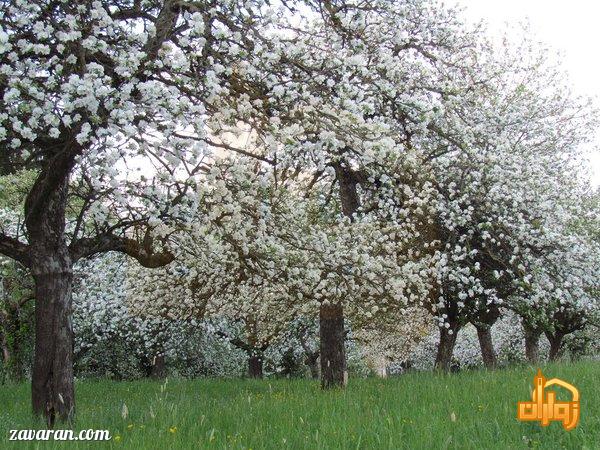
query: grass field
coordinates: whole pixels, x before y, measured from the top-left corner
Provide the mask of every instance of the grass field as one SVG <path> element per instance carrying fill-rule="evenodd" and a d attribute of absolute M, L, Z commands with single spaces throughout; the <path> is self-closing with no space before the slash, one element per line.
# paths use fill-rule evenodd
<path fill-rule="evenodd" d="M 535 367 L 519 367 L 491 372 L 471 371 L 448 375 L 424 373 L 413 373 L 390 379 L 351 379 L 346 391 L 321 392 L 317 383 L 307 380 L 169 380 L 164 384 L 148 381 L 125 382 L 95 381 L 79 382 L 76 387 L 78 396 L 77 429 L 109 429 L 113 437 L 112 441 L 94 443 L 62 442 L 8 443 L 9 429 L 40 428 L 39 424 L 32 422 L 29 412 L 29 387 L 25 385 L 5 385 L 0 388 L 0 431 L 3 436 L 0 448 L 70 448 L 190 449 L 194 448 L 273 449 L 357 449 L 400 448 L 415 449 L 510 449 L 529 448 L 552 449 L 600 449 L 600 363 L 582 362 L 571 365 L 549 365 L 541 368 L 546 376 L 563 378 L 579 388 L 581 395 L 581 421 L 575 430 L 566 433 L 558 422 L 544 429 L 538 423 L 522 423 L 516 420 L 517 401 L 530 398 Z M 127 405 L 128 415 L 123 419 L 123 404 Z"/>

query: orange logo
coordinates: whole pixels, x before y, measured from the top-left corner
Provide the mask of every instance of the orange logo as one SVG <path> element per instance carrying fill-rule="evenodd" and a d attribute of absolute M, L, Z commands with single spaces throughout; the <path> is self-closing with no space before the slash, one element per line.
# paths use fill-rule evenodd
<path fill-rule="evenodd" d="M 542 426 L 548 426 L 551 421 L 561 421 L 565 430 L 569 431 L 575 428 L 579 422 L 580 412 L 579 391 L 573 386 L 566 382 L 556 378 L 547 381 L 539 368 L 538 372 L 534 379 L 534 389 L 532 393 L 532 401 L 524 402 L 518 402 L 518 407 L 517 418 L 522 421 L 540 421 Z M 572 401 L 566 402 L 556 402 L 556 393 L 553 391 L 548 391 L 544 396 L 544 389 L 553 385 L 561 386 L 570 391 L 572 396 Z"/>

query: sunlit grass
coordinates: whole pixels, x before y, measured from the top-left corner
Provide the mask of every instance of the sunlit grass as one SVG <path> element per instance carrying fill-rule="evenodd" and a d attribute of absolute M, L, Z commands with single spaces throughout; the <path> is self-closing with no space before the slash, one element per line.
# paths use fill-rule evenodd
<path fill-rule="evenodd" d="M 424 373 L 414 373 L 386 380 L 374 379 L 351 379 L 346 391 L 321 392 L 317 383 L 307 380 L 168 380 L 166 384 L 148 381 L 125 382 L 85 381 L 77 383 L 77 429 L 109 429 L 113 437 L 109 443 L 8 443 L 8 429 L 40 427 L 39 423 L 32 422 L 29 412 L 29 386 L 2 386 L 0 393 L 0 431 L 4 436 L 2 444 L 23 448 L 105 448 L 158 449 L 225 448 L 244 449 L 285 448 L 348 449 L 363 448 L 458 449 L 523 448 L 558 449 L 600 449 L 600 363 L 583 362 L 572 365 L 550 365 L 542 368 L 546 376 L 563 378 L 579 388 L 582 398 L 581 422 L 575 431 L 565 432 L 557 422 L 544 429 L 536 423 L 522 423 L 516 420 L 517 400 L 528 400 L 536 367 L 520 367 L 492 372 L 474 371 L 448 375 Z"/>

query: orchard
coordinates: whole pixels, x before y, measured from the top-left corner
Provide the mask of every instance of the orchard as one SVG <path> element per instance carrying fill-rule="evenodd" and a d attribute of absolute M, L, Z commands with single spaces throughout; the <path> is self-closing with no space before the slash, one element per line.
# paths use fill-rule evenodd
<path fill-rule="evenodd" d="M 593 144 L 599 116 L 592 100 L 571 93 L 569 77 L 541 45 L 526 37 L 495 42 L 483 25 L 466 23 L 460 11 L 435 0 L 210 0 L 97 0 L 89 1 L 11 0 L 0 4 L 0 373 L 4 382 L 31 382 L 31 411 L 50 428 L 76 424 L 75 381 L 100 378 L 112 380 L 226 378 L 310 378 L 324 390 L 344 389 L 353 378 L 457 371 L 482 366 L 491 370 L 516 364 L 598 358 L 600 313 L 600 193 L 590 182 L 586 150 Z"/>

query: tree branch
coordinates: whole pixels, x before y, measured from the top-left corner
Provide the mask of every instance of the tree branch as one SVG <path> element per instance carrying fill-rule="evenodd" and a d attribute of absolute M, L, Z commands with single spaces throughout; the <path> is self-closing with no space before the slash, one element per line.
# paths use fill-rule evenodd
<path fill-rule="evenodd" d="M 145 238 L 143 244 L 134 239 L 115 235 L 111 233 L 104 233 L 92 238 L 81 238 L 71 244 L 69 248 L 73 261 L 92 256 L 96 254 L 111 251 L 115 251 L 126 254 L 134 258 L 143 266 L 149 268 L 156 268 L 164 266 L 172 262 L 175 258 L 171 252 L 165 251 L 158 253 L 154 252 L 152 243 L 152 239 Z"/>
<path fill-rule="evenodd" d="M 19 262 L 26 267 L 30 268 L 29 246 L 21 242 L 16 239 L 6 235 L 0 233 L 0 253 Z"/>

